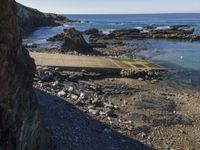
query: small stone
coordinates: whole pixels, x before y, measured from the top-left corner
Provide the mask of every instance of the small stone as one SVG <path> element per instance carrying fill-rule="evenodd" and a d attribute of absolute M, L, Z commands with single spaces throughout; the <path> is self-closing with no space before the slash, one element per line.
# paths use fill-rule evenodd
<path fill-rule="evenodd" d="M 94 109 L 95 107 L 91 105 L 92 106 L 88 106 L 88 109 Z"/>
<path fill-rule="evenodd" d="M 138 81 L 144 81 L 144 79 L 142 78 L 138 78 Z"/>
<path fill-rule="evenodd" d="M 59 83 L 59 81 L 55 81 L 52 85 L 53 89 L 54 88 L 58 87 Z"/>
<path fill-rule="evenodd" d="M 73 87 L 69 87 L 68 89 L 68 93 L 69 91 L 70 93 L 74 91 L 74 88 Z"/>
<path fill-rule="evenodd" d="M 79 97 L 77 95 L 73 94 L 72 93 L 71 98 L 74 100 L 78 100 Z"/>
<path fill-rule="evenodd" d="M 66 92 L 62 90 L 63 91 L 61 91 L 56 94 L 60 97 L 62 97 L 66 95 Z"/>
<path fill-rule="evenodd" d="M 154 84 L 158 81 L 156 80 L 152 80 L 151 83 Z"/>
<path fill-rule="evenodd" d="M 94 109 L 89 109 L 89 113 L 93 114 L 94 115 L 99 115 L 99 111 Z"/>
<path fill-rule="evenodd" d="M 86 97 L 85 93 L 82 93 L 81 91 L 79 98 L 80 99 L 86 99 Z"/>
<path fill-rule="evenodd" d="M 85 105 L 85 101 L 83 100 L 78 100 L 76 103 L 76 105 L 80 106 L 84 106 Z"/>

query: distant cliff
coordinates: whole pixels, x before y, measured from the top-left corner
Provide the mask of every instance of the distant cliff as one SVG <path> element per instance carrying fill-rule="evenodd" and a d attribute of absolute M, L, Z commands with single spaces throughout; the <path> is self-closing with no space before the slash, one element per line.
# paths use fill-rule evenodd
<path fill-rule="evenodd" d="M 73 21 L 68 19 L 65 17 L 64 16 L 50 13 L 43 13 L 39 11 L 36 9 L 30 8 L 18 3 L 17 4 L 17 12 L 18 22 L 22 29 L 23 33 L 32 31 L 38 27 L 45 26 L 58 26 L 63 24 L 61 23 L 69 22 L 73 22 Z"/>

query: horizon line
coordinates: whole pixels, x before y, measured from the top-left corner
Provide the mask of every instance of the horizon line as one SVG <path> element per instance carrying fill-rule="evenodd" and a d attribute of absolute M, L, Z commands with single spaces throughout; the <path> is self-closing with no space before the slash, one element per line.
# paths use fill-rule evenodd
<path fill-rule="evenodd" d="M 58 13 L 56 14 L 67 15 L 147 15 L 162 14 L 200 14 L 200 12 L 176 12 L 178 13 L 174 12 L 169 13 L 171 12 L 162 12 L 160 13 Z"/>

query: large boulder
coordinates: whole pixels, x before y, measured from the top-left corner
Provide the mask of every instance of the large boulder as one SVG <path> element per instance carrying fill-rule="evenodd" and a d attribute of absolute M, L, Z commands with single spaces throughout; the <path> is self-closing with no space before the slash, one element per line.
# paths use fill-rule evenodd
<path fill-rule="evenodd" d="M 0 74 L 0 138 L 0 149 L 9 150 L 40 150 L 49 149 L 48 146 L 49 146 L 47 137 L 44 129 L 42 125 L 36 97 L 33 91 L 32 87 L 35 70 L 35 66 L 34 62 L 30 57 L 27 51 L 21 47 L 21 38 L 20 31 L 17 24 L 16 17 L 16 6 L 14 0 L 0 0 L 0 11 L 1 9 L 0 18 L 0 67 L 1 65 Z"/>
<path fill-rule="evenodd" d="M 71 51 L 75 51 L 81 53 L 89 53 L 93 51 L 92 47 L 86 42 L 83 36 L 80 31 L 75 30 L 75 28 L 70 28 L 72 29 L 65 29 L 64 32 L 64 38 L 63 51 L 66 52 Z"/>
<path fill-rule="evenodd" d="M 43 13 L 35 9 L 27 7 L 21 4 L 17 3 L 17 16 L 19 24 L 23 32 L 29 32 L 34 30 L 38 27 L 45 26 L 59 26 L 63 24 L 64 23 L 68 22 L 72 22 L 72 20 L 70 20 L 65 17 L 64 16 L 50 13 Z"/>

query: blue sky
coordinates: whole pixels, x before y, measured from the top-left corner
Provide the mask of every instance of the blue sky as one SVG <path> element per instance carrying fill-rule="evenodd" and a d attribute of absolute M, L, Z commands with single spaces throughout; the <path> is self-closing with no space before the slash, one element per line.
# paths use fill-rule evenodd
<path fill-rule="evenodd" d="M 154 13 L 200 13 L 200 0 L 16 0 L 19 2 L 23 4 L 40 10 L 46 12 L 60 13 L 71 14 L 133 14 Z"/>

